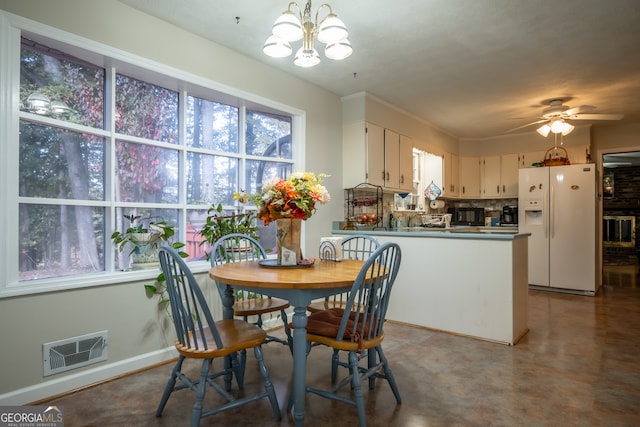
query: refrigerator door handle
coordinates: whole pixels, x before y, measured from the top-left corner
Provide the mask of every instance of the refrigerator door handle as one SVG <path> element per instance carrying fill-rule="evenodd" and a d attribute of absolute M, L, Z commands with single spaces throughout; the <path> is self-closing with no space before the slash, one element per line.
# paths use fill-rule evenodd
<path fill-rule="evenodd" d="M 551 238 L 555 237 L 554 236 L 554 229 L 555 211 L 554 213 L 555 205 L 555 188 L 551 186 L 550 191 L 550 207 L 549 218 L 550 226 L 549 224 Z"/>

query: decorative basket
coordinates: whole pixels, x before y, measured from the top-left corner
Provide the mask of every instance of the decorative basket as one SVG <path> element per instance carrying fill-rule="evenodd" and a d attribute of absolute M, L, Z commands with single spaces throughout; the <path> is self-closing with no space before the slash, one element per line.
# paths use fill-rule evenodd
<path fill-rule="evenodd" d="M 567 150 L 563 147 L 554 146 L 548 149 L 545 153 L 543 162 L 542 162 L 544 166 L 556 166 L 569 165 L 570 163 L 568 156 Z M 549 153 L 553 150 L 557 151 L 561 149 L 564 153 L 564 157 L 551 157 Z"/>

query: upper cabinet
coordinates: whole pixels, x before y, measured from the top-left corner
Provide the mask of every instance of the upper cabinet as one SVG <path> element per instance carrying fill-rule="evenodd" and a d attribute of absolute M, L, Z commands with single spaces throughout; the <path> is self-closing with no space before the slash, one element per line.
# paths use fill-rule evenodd
<path fill-rule="evenodd" d="M 442 193 L 442 197 L 458 197 L 459 195 L 459 158 L 457 154 L 445 152 L 443 159 L 443 165 L 444 173 Z"/>
<path fill-rule="evenodd" d="M 459 181 L 460 189 L 459 194 L 461 198 L 479 198 L 481 195 L 481 185 L 480 157 L 461 157 L 460 160 L 460 183 Z"/>
<path fill-rule="evenodd" d="M 518 197 L 519 161 L 519 154 L 507 154 L 501 156 L 500 180 L 501 184 L 501 196 L 507 198 Z"/>
<path fill-rule="evenodd" d="M 399 187 L 402 191 L 413 192 L 414 188 L 413 169 L 413 143 L 412 139 L 404 135 L 400 135 L 399 144 L 399 156 L 400 168 Z"/>
<path fill-rule="evenodd" d="M 501 186 L 500 178 L 501 170 L 501 160 L 500 156 L 483 156 L 481 159 L 481 189 L 483 198 L 498 198 L 501 194 L 500 190 Z"/>
<path fill-rule="evenodd" d="M 363 182 L 393 190 L 411 192 L 413 188 L 413 181 L 412 143 L 411 139 L 393 131 L 368 122 L 359 122 L 343 126 L 343 188 L 352 188 Z"/>

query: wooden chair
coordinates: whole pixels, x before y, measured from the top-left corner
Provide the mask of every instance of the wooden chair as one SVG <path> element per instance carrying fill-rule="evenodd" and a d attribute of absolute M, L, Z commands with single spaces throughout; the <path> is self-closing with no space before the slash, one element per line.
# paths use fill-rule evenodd
<path fill-rule="evenodd" d="M 173 368 L 155 415 L 160 417 L 171 394 L 175 391 L 187 388 L 196 392 L 196 400 L 192 408 L 191 427 L 198 426 L 201 418 L 268 397 L 275 417 L 280 420 L 281 416 L 275 392 L 263 359 L 261 345 L 265 342 L 266 334 L 261 328 L 239 319 L 229 319 L 214 321 L 202 292 L 188 266 L 176 251 L 168 246 L 162 246 L 159 251 L 159 261 L 164 274 L 171 307 L 171 314 L 176 333 L 175 346 L 179 354 L 178 361 Z M 237 357 L 229 368 L 215 371 L 212 363 L 214 358 L 225 358 L 237 352 L 253 348 L 265 386 L 265 392 L 236 399 L 215 381 L 222 376 L 230 379 L 235 372 L 239 390 L 243 389 L 242 377 Z M 229 402 L 203 412 L 203 401 L 208 384 Z M 190 379 L 182 370 L 184 359 L 195 359 L 202 360 L 199 379 Z M 178 378 L 183 383 L 175 387 Z"/>
<path fill-rule="evenodd" d="M 376 239 L 367 235 L 352 235 L 343 239 L 342 244 L 342 255 L 344 259 L 366 260 L 380 245 Z M 307 306 L 307 310 L 312 313 L 333 308 L 345 309 L 348 293 L 346 292 L 325 298 L 324 301 L 315 302 Z M 332 358 L 331 379 L 332 383 L 336 383 L 338 367 L 343 366 L 348 367 L 347 362 L 340 361 L 339 351 L 334 348 Z M 360 357 L 368 356 L 367 352 L 358 355 Z M 373 352 L 370 357 L 376 357 Z"/>
<path fill-rule="evenodd" d="M 235 301 L 233 305 L 234 315 L 247 321 L 251 318 L 253 323 L 262 328 L 263 324 L 263 315 L 279 312 L 280 318 L 284 325 L 284 329 L 287 339 L 285 340 L 268 334 L 265 343 L 276 342 L 286 345 L 292 350 L 292 338 L 285 310 L 290 306 L 287 301 L 252 292 L 235 289 L 234 294 Z M 212 267 L 223 263 L 251 261 L 266 259 L 266 253 L 264 249 L 256 239 L 244 234 L 233 233 L 224 236 L 217 240 L 212 247 L 210 259 Z M 240 352 L 240 359 L 242 373 L 246 364 L 246 352 Z M 224 287 L 218 284 L 218 288 L 221 298 L 225 298 Z"/>
<path fill-rule="evenodd" d="M 366 235 L 352 235 L 343 239 L 342 244 L 342 257 L 346 259 L 365 260 L 379 247 L 379 242 L 373 237 Z M 307 307 L 307 310 L 312 313 L 332 308 L 345 308 L 348 293 L 347 292 L 325 298 L 324 301 L 314 302 Z"/>
<path fill-rule="evenodd" d="M 346 304 L 352 310 L 343 310 L 339 308 L 330 309 L 310 314 L 307 325 L 307 339 L 310 344 L 317 343 L 348 353 L 348 363 L 350 374 L 329 390 L 310 387 L 306 387 L 306 391 L 328 398 L 357 406 L 360 426 L 366 426 L 364 402 L 361 385 L 364 380 L 369 379 L 369 389 L 375 388 L 375 378 L 387 379 L 397 403 L 401 404 L 401 398 L 394 377 L 382 350 L 382 342 L 384 338 L 383 327 L 391 293 L 401 263 L 401 252 L 397 243 L 385 243 L 380 246 L 365 262 L 348 295 Z M 359 355 L 366 351 L 369 352 L 368 367 L 359 366 Z M 347 384 L 351 385 L 353 395 L 348 397 L 339 391 Z M 336 328 L 327 328 L 328 324 L 333 324 Z M 380 359 L 378 364 L 372 354 Z"/>

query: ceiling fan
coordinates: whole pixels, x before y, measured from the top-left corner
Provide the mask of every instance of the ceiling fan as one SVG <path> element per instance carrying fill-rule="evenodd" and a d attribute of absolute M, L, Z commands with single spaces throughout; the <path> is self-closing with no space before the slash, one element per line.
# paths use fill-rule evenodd
<path fill-rule="evenodd" d="M 583 105 L 572 108 L 564 104 L 564 99 L 553 99 L 545 102 L 549 106 L 543 109 L 541 118 L 531 123 L 526 124 L 507 131 L 507 133 L 530 126 L 540 124 L 544 124 L 536 130 L 545 138 L 550 133 L 566 135 L 570 133 L 575 127 L 569 121 L 578 120 L 620 120 L 625 116 L 621 114 L 585 114 L 585 112 L 594 110 L 596 107 L 588 105 Z"/>

